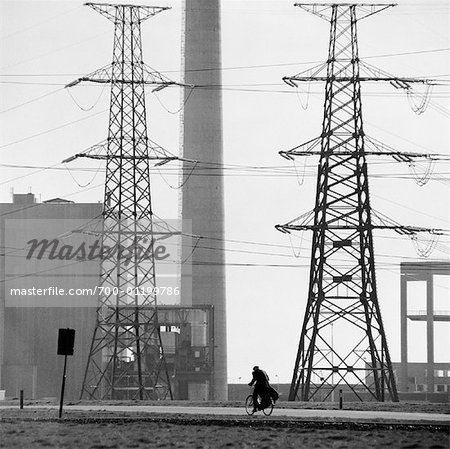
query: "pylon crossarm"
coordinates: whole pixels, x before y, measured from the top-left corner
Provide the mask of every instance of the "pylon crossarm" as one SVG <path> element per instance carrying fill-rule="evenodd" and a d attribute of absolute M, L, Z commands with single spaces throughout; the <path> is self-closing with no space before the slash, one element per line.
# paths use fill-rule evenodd
<path fill-rule="evenodd" d="M 416 77 L 397 77 L 377 67 L 362 60 L 359 61 L 361 70 L 366 72 L 368 76 L 360 77 L 360 81 L 388 81 L 394 88 L 399 89 L 408 90 L 412 89 L 411 84 L 420 84 L 429 86 L 444 85 L 448 83 L 441 80 L 428 78 Z"/>
<path fill-rule="evenodd" d="M 88 81 L 100 83 L 109 83 L 112 77 L 112 64 L 109 64 L 94 71 L 87 75 L 81 77 L 65 85 L 65 88 L 70 88 L 75 86 L 84 81 Z"/>
<path fill-rule="evenodd" d="M 176 82 L 170 79 L 161 73 L 146 64 L 143 64 L 144 84 L 151 84 L 158 85 L 152 92 L 158 91 L 170 86 L 189 87 L 194 87 L 194 86 Z"/>
<path fill-rule="evenodd" d="M 294 6 L 298 7 L 317 16 L 326 21 L 330 21 L 331 15 L 328 11 L 335 7 L 349 8 L 350 7 L 355 8 L 358 12 L 358 20 L 361 20 L 386 9 L 390 7 L 396 6 L 398 4 L 383 4 L 361 3 L 295 3 Z"/>
<path fill-rule="evenodd" d="M 415 235 L 419 233 L 427 233 L 433 235 L 450 235 L 450 230 L 435 228 L 425 228 L 421 227 L 409 226 L 397 225 L 399 226 L 372 226 L 373 229 L 393 230 L 401 235 L 406 235 L 410 236 Z"/>
<path fill-rule="evenodd" d="M 153 230 L 151 235 L 159 237 L 154 240 L 160 241 L 171 237 L 175 235 L 186 235 L 179 231 L 167 232 L 160 232 Z M 79 230 L 74 230 L 70 233 L 96 236 L 101 236 L 107 233 L 100 231 L 96 232 Z M 150 235 L 148 231 L 134 232 L 128 231 L 130 232 L 125 232 L 121 231 L 122 235 L 128 236 L 137 235 L 146 236 Z M 113 234 L 117 234 L 117 232 L 115 233 L 108 232 L 108 235 Z"/>
<path fill-rule="evenodd" d="M 89 157 L 94 158 L 94 156 L 100 156 L 102 152 L 103 153 L 106 153 L 107 149 L 107 140 L 105 140 L 101 142 L 92 146 L 83 152 L 82 153 L 78 153 L 62 161 L 62 163 L 68 163 L 78 158 L 85 157 Z"/>
<path fill-rule="evenodd" d="M 147 139 L 147 147 L 150 153 L 153 153 L 154 155 L 162 160 L 178 160 L 179 158 L 175 156 L 167 150 L 152 140 L 148 138 Z"/>
<path fill-rule="evenodd" d="M 154 213 L 153 214 L 153 231 L 154 233 L 167 234 L 168 236 L 175 235 L 179 235 L 194 236 L 189 234 L 185 234 L 181 232 L 173 226 L 163 219 Z"/>
<path fill-rule="evenodd" d="M 311 210 L 283 225 L 276 225 L 275 228 L 279 231 L 283 233 L 290 233 L 290 230 L 294 228 L 297 230 L 306 229 L 310 229 L 313 227 L 309 224 L 313 221 L 315 211 Z"/>
<path fill-rule="evenodd" d="M 109 154 L 108 149 L 108 140 L 105 140 L 89 148 L 82 153 L 78 153 L 62 161 L 62 163 L 68 163 L 78 158 L 86 158 L 100 160 L 112 160 L 116 159 L 131 160 L 141 160 L 158 161 L 155 166 L 160 166 L 174 160 L 182 160 L 178 157 L 173 155 L 168 151 L 147 137 L 147 148 L 151 154 L 131 155 Z"/>
<path fill-rule="evenodd" d="M 445 154 L 437 153 L 411 152 L 398 151 L 386 144 L 374 138 L 370 137 L 366 135 L 365 138 L 366 147 L 369 146 L 373 148 L 373 150 L 365 150 L 365 154 L 376 155 L 387 155 L 392 157 L 395 161 L 402 162 L 411 163 L 413 159 L 425 159 L 435 161 L 446 161 L 450 160 L 450 156 Z"/>
<path fill-rule="evenodd" d="M 364 152 L 365 156 L 388 156 L 393 158 L 396 162 L 405 163 L 411 167 L 415 166 L 416 161 L 425 161 L 431 164 L 436 161 L 450 161 L 450 156 L 442 153 L 431 153 L 404 151 L 399 151 L 376 139 L 365 135 L 365 147 Z M 289 150 L 285 150 L 279 151 L 280 156 L 290 161 L 294 161 L 294 157 L 299 157 L 318 156 L 322 155 L 321 144 L 322 137 L 319 136 L 295 147 Z M 330 155 L 333 154 L 341 156 L 354 156 L 356 150 L 344 150 L 334 152 L 330 150 Z"/>
<path fill-rule="evenodd" d="M 125 7 L 129 8 L 138 9 L 139 13 L 138 22 L 140 23 L 149 18 L 157 14 L 166 10 L 171 9 L 170 7 L 165 7 L 143 6 L 127 4 L 125 5 L 105 3 L 94 3 L 88 2 L 83 5 L 88 6 L 95 10 L 110 20 L 115 22 L 119 19 L 117 11 Z"/>
<path fill-rule="evenodd" d="M 286 151 L 279 151 L 280 156 L 288 160 L 293 160 L 293 156 L 300 156 L 298 155 L 306 156 L 320 154 L 320 150 L 315 150 L 318 146 L 320 149 L 321 140 L 320 136 L 310 140 L 291 149 Z"/>
<path fill-rule="evenodd" d="M 155 240 L 163 240 L 171 237 L 175 235 L 181 235 L 194 238 L 203 239 L 207 237 L 205 237 L 196 235 L 182 232 L 170 225 L 155 214 L 153 214 L 153 217 L 158 219 L 158 222 L 153 222 L 153 229 L 151 233 L 154 236 L 158 236 Z M 86 235 L 95 236 L 99 237 L 107 233 L 103 231 L 90 231 L 83 229 L 74 229 L 67 234 L 77 234 L 75 233 Z M 123 231 L 122 229 L 121 234 L 126 236 L 131 235 L 142 235 L 146 236 L 150 233 L 147 231 Z M 118 232 L 112 232 L 108 231 L 108 234 L 115 234 Z"/>
<path fill-rule="evenodd" d="M 109 155 L 93 155 L 82 153 L 74 155 L 71 159 L 72 160 L 76 158 L 87 158 L 99 160 L 111 160 L 115 159 L 128 160 L 155 160 L 163 162 L 168 162 L 172 160 L 178 160 L 178 157 L 172 156 L 174 157 L 140 156 L 131 156 Z M 66 160 L 62 162 L 67 162 L 70 160 Z M 157 165 L 162 165 L 161 163 Z"/>
<path fill-rule="evenodd" d="M 402 78 L 394 76 L 368 76 L 350 75 L 348 76 L 335 76 L 331 77 L 323 76 L 298 76 L 284 77 L 282 78 L 284 82 L 293 87 L 297 87 L 296 82 L 325 82 L 331 80 L 337 82 L 388 82 L 396 88 L 406 90 L 411 89 L 410 84 L 417 83 L 427 85 L 444 85 L 444 83 L 438 80 L 410 77 L 406 78 Z"/>
<path fill-rule="evenodd" d="M 373 151 L 367 150 L 363 152 L 367 156 L 390 156 L 398 162 L 403 162 L 410 163 L 412 158 L 426 159 L 431 160 L 450 160 L 450 157 L 446 155 L 433 154 L 417 153 L 411 152 L 389 151 Z M 323 154 L 321 151 L 312 151 L 290 150 L 288 151 L 280 151 L 279 154 L 283 157 L 289 160 L 293 160 L 292 156 L 315 156 Z M 338 152 L 339 156 L 350 156 L 355 155 L 355 151 L 342 151 L 342 150 Z"/>
<path fill-rule="evenodd" d="M 428 86 L 446 85 L 448 83 L 442 80 L 418 77 L 398 77 L 387 72 L 358 58 L 361 73 L 355 73 L 353 70 L 352 59 L 348 57 L 335 59 L 333 62 L 347 63 L 346 67 L 340 67 L 339 72 L 329 76 L 327 69 L 329 61 L 314 66 L 295 75 L 282 77 L 282 81 L 292 87 L 298 87 L 297 83 L 306 82 L 324 82 L 328 81 L 343 82 L 387 82 L 397 89 L 402 89 L 408 91 L 412 89 L 412 84 L 420 84 Z"/>
<path fill-rule="evenodd" d="M 319 77 L 323 73 L 324 77 L 327 72 L 327 62 L 324 62 L 312 67 L 297 74 L 292 76 L 286 76 L 281 79 L 287 84 L 292 87 L 297 87 L 297 84 L 295 82 L 296 79 L 299 78 L 303 79 Z"/>
<path fill-rule="evenodd" d="M 420 227 L 414 226 L 402 225 L 396 222 L 385 215 L 373 209 L 372 210 L 372 219 L 377 221 L 378 223 L 374 224 L 372 223 L 372 229 L 393 230 L 399 234 L 404 235 L 412 236 L 421 233 L 428 233 L 432 235 L 450 235 L 450 230 L 443 229 L 437 228 L 430 228 Z"/>
<path fill-rule="evenodd" d="M 176 82 L 170 79 L 158 71 L 143 63 L 134 63 L 132 68 L 131 62 L 124 64 L 126 69 L 128 67 L 130 74 L 133 68 L 133 70 L 137 79 L 130 78 L 129 74 L 122 78 L 113 73 L 114 69 L 114 62 L 79 78 L 67 84 L 64 88 L 71 88 L 83 82 L 88 82 L 104 84 L 137 84 L 154 85 L 158 86 L 151 92 L 156 92 L 170 86 L 188 87 L 193 88 L 196 86 Z"/>
<path fill-rule="evenodd" d="M 78 158 L 86 158 L 98 160 L 111 160 L 115 159 L 128 160 L 139 160 L 160 161 L 154 166 L 160 166 L 165 164 L 173 160 L 179 160 L 179 158 L 174 156 L 172 157 L 133 156 L 108 155 L 92 155 L 84 153 L 78 153 L 62 161 L 62 163 L 67 163 L 72 161 Z"/>
<path fill-rule="evenodd" d="M 450 230 L 435 228 L 427 228 L 411 226 L 397 225 L 375 225 L 362 227 L 358 226 L 332 226 L 328 225 L 325 229 L 330 230 L 358 230 L 360 231 L 369 229 L 392 230 L 402 235 L 408 235 L 410 236 L 419 233 L 428 233 L 434 235 L 450 235 Z M 293 231 L 301 231 L 308 230 L 313 231 L 321 229 L 321 226 L 307 225 L 276 225 L 275 228 L 282 233 L 289 234 Z"/>

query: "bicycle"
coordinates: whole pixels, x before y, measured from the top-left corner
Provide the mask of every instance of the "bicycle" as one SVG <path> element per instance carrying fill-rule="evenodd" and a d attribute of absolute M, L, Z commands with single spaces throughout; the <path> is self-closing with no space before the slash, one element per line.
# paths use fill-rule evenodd
<path fill-rule="evenodd" d="M 266 393 L 263 398 L 259 397 L 260 401 L 260 405 L 258 407 L 258 411 L 262 411 L 265 416 L 271 416 L 274 406 L 273 400 L 272 399 L 270 393 Z M 253 399 L 253 395 L 250 394 L 245 401 L 245 407 L 246 413 L 250 416 L 255 413 L 254 408 Z"/>

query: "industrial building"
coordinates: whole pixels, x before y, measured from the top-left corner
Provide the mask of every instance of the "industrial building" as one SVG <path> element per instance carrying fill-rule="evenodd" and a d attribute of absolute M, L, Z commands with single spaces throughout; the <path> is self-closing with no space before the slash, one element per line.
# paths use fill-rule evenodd
<path fill-rule="evenodd" d="M 0 204 L 0 214 L 1 244 L 5 254 L 0 259 L 0 274 L 2 281 L 0 304 L 0 390 L 6 390 L 6 397 L 18 397 L 20 390 L 24 390 L 26 398 L 55 397 L 59 396 L 63 358 L 56 355 L 58 328 L 76 329 L 74 357 L 69 357 L 66 398 L 71 400 L 79 398 L 95 323 L 98 298 L 93 289 L 99 284 L 100 260 L 87 261 L 61 260 L 55 252 L 51 256 L 51 242 L 57 240 L 59 253 L 68 259 L 68 247 L 78 248 L 81 240 L 89 247 L 94 245 L 94 236 L 74 232 L 101 217 L 102 204 L 78 203 L 58 198 L 38 203 L 33 193 L 13 195 L 13 202 Z M 214 368 L 214 308 L 210 305 L 198 305 L 191 307 L 171 304 L 158 307 L 158 317 L 164 349 L 176 399 L 211 400 Z M 49 245 L 46 252 L 41 253 L 42 245 L 29 257 L 33 239 L 40 241 L 46 239 Z M 119 399 L 128 399 L 132 394 L 124 377 Z M 80 295 L 68 296 L 54 294 L 61 289 L 67 290 L 72 288 L 78 290 Z"/>
<path fill-rule="evenodd" d="M 401 362 L 399 368 L 399 390 L 405 392 L 425 392 L 432 393 L 449 391 L 450 375 L 450 363 L 436 363 L 434 352 L 434 328 L 435 322 L 450 322 L 450 310 L 436 310 L 434 303 L 434 276 L 450 276 L 450 263 L 443 261 L 423 261 L 421 262 L 403 262 L 400 266 L 400 274 L 401 278 L 400 285 L 401 303 L 400 307 L 401 355 Z M 415 321 L 421 321 L 426 323 L 426 335 L 423 336 L 426 341 L 427 353 L 427 363 L 409 363 L 408 358 L 408 320 Z M 426 297 L 424 303 L 426 307 L 422 310 L 414 310 L 409 308 L 407 283 L 425 283 L 426 287 L 425 292 Z"/>
<path fill-rule="evenodd" d="M 401 393 L 408 393 L 408 398 L 412 399 L 416 398 L 418 400 L 424 398 L 431 399 L 435 393 L 439 395 L 437 396 L 443 398 L 442 402 L 448 401 L 450 397 L 450 362 L 434 362 L 434 369 L 431 376 L 428 375 L 427 362 L 407 362 L 408 376 L 406 386 L 403 383 Z M 401 363 L 394 362 L 394 369 L 398 372 L 400 372 L 404 365 Z M 433 384 L 433 390 L 429 390 L 428 386 L 431 380 Z"/>
<path fill-rule="evenodd" d="M 0 305 L 0 389 L 6 390 L 6 397 L 18 397 L 20 390 L 24 390 L 26 398 L 58 397 L 63 365 L 62 357 L 56 356 L 58 328 L 69 328 L 76 330 L 76 349 L 68 364 L 67 398 L 78 398 L 93 332 L 97 300 L 95 296 L 72 297 L 49 295 L 17 295 L 12 293 L 12 289 L 51 288 L 92 288 L 98 283 L 99 265 L 91 271 L 92 265 L 87 263 L 76 264 L 71 261 L 51 260 L 43 257 L 39 260 L 27 259 L 27 242 L 35 238 L 51 240 L 59 236 L 63 242 L 66 233 L 101 215 L 102 204 L 74 203 L 68 200 L 58 199 L 37 203 L 34 194 L 14 194 L 12 203 L 0 204 L 0 243 L 4 253 L 0 260 L 0 276 L 2 283 Z M 92 237 L 85 237 L 91 242 Z"/>

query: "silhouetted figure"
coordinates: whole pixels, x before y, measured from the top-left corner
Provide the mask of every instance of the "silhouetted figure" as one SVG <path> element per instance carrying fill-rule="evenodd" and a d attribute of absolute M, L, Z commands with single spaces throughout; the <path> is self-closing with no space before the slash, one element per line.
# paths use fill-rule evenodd
<path fill-rule="evenodd" d="M 259 410 L 258 396 L 262 398 L 270 391 L 269 378 L 266 372 L 260 369 L 259 366 L 254 366 L 252 374 L 252 381 L 247 385 L 251 386 L 255 385 L 253 392 L 253 412 Z"/>

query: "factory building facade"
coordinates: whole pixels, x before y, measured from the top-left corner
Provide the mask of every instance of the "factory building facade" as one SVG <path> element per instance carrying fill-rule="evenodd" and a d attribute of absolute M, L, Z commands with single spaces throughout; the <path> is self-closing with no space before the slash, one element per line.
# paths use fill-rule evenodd
<path fill-rule="evenodd" d="M 0 259 L 0 274 L 2 283 L 0 305 L 0 388 L 6 391 L 6 397 L 17 397 L 22 389 L 27 398 L 58 397 L 63 365 L 62 357 L 56 356 L 58 328 L 71 328 L 76 330 L 76 349 L 68 364 L 67 398 L 78 398 L 89 351 L 90 341 L 94 327 L 96 297 L 92 295 L 76 296 L 58 296 L 55 289 L 66 288 L 93 288 L 98 284 L 99 264 L 78 264 L 68 260 L 27 258 L 29 250 L 28 241 L 46 239 L 50 242 L 59 236 L 58 246 L 63 247 L 66 233 L 101 215 L 102 204 L 76 204 L 70 201 L 58 199 L 38 204 L 33 194 L 14 194 L 12 204 L 0 204 L 0 240 L 4 255 Z"/>
<path fill-rule="evenodd" d="M 58 198 L 38 204 L 32 193 L 21 195 L 13 195 L 13 202 L 0 204 L 0 239 L 4 254 L 0 259 L 0 273 L 2 284 L 0 291 L 0 390 L 5 390 L 6 398 L 18 397 L 20 390 L 24 390 L 25 397 L 33 399 L 59 396 L 64 357 L 57 355 L 58 328 L 75 328 L 75 354 L 69 357 L 66 390 L 66 399 L 79 399 L 95 324 L 100 270 L 99 258 L 88 259 L 98 237 L 89 232 L 83 232 L 96 221 L 101 221 L 102 203 L 76 203 Z M 212 400 L 214 365 L 214 306 L 208 305 L 183 306 L 179 303 L 164 304 L 164 297 L 158 309 L 158 317 L 164 350 L 175 399 Z M 124 377 L 119 399 L 127 399 L 133 396 Z M 119 363 L 134 363 L 122 359 Z M 80 255 L 84 247 L 84 259 Z M 176 283 L 180 284 L 179 274 Z"/>

